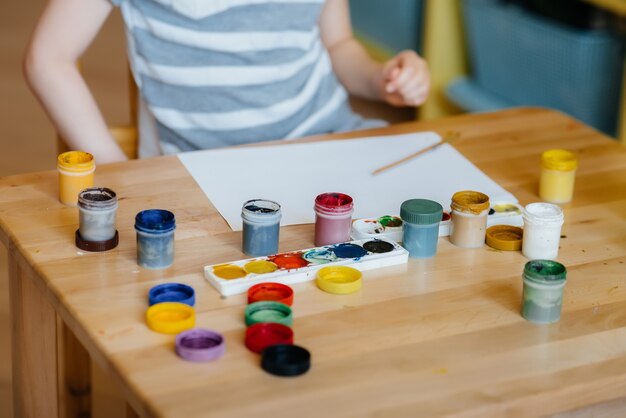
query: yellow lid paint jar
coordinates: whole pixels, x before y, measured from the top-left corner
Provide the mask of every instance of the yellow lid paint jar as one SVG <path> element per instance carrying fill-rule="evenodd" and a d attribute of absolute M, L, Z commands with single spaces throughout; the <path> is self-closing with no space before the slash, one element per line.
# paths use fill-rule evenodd
<path fill-rule="evenodd" d="M 542 168 L 539 189 L 539 195 L 543 201 L 554 203 L 566 203 L 572 200 L 574 187 L 576 170 L 578 166 L 578 160 L 575 154 L 567 150 L 555 149 L 543 152 L 541 162 Z"/>
<path fill-rule="evenodd" d="M 95 161 L 94 156 L 86 152 L 78 151 L 69 151 L 59 155 L 57 161 L 57 169 L 59 173 L 59 200 L 64 204 L 70 206 L 77 206 L 78 196 L 82 190 L 93 186 L 94 182 Z"/>

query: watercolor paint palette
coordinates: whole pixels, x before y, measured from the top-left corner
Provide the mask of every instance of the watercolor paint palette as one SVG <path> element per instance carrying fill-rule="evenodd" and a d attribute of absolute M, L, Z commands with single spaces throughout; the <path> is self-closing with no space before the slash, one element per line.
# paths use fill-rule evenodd
<path fill-rule="evenodd" d="M 406 263 L 408 259 L 408 251 L 392 240 L 383 237 L 378 239 L 366 239 L 273 255 L 265 257 L 258 257 L 231 262 L 205 266 L 204 271 L 205 277 L 224 297 L 245 292 L 253 285 L 264 282 L 275 282 L 287 285 L 305 281 L 314 280 L 319 269 L 330 266 L 347 265 L 362 271 Z"/>
<path fill-rule="evenodd" d="M 378 218 L 358 219 L 352 222 L 351 238 L 356 240 L 369 239 L 384 238 L 399 242 L 403 242 L 403 222 L 401 218 L 397 216 L 386 215 Z M 508 225 L 522 227 L 523 223 L 522 213 L 523 209 L 519 204 L 506 202 L 497 202 L 492 204 L 487 219 L 487 227 L 498 225 Z M 451 218 L 449 212 L 444 211 L 439 229 L 439 237 L 450 236 Z"/>

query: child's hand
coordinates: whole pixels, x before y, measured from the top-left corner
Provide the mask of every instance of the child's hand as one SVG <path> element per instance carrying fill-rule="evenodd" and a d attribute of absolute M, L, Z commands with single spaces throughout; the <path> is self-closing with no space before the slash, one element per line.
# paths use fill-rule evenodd
<path fill-rule="evenodd" d="M 408 50 L 401 52 L 385 64 L 383 68 L 382 81 L 382 98 L 391 105 L 398 106 L 419 106 L 425 102 L 430 88 L 430 79 L 426 61 L 417 55 L 414 51 Z"/>

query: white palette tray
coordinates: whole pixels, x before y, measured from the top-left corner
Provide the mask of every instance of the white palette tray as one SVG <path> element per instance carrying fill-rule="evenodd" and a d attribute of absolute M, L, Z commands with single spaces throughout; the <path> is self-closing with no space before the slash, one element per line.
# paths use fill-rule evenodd
<path fill-rule="evenodd" d="M 288 285 L 315 279 L 317 271 L 321 268 L 329 266 L 347 265 L 362 271 L 406 263 L 408 259 L 408 251 L 395 242 L 384 237 L 374 239 L 370 238 L 343 243 L 312 248 L 264 257 L 259 257 L 205 266 L 204 271 L 205 278 L 224 296 L 228 296 L 245 292 L 253 285 L 265 282 L 275 282 Z M 274 272 L 254 273 L 256 269 L 251 267 L 272 268 L 276 267 Z M 368 251 L 366 247 L 375 251 L 376 247 L 387 247 L 391 251 L 383 252 Z M 305 265 L 301 267 L 292 267 L 297 265 Z"/>

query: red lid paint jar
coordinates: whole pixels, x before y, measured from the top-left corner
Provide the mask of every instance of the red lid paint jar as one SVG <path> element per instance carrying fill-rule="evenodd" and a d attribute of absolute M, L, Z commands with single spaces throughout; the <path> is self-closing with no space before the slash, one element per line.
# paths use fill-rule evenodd
<path fill-rule="evenodd" d="M 333 192 L 321 194 L 316 197 L 314 208 L 316 216 L 315 225 L 315 233 L 314 242 L 316 246 L 320 246 L 345 242 L 350 241 L 350 231 L 352 222 L 353 204 L 353 199 L 346 194 Z"/>

